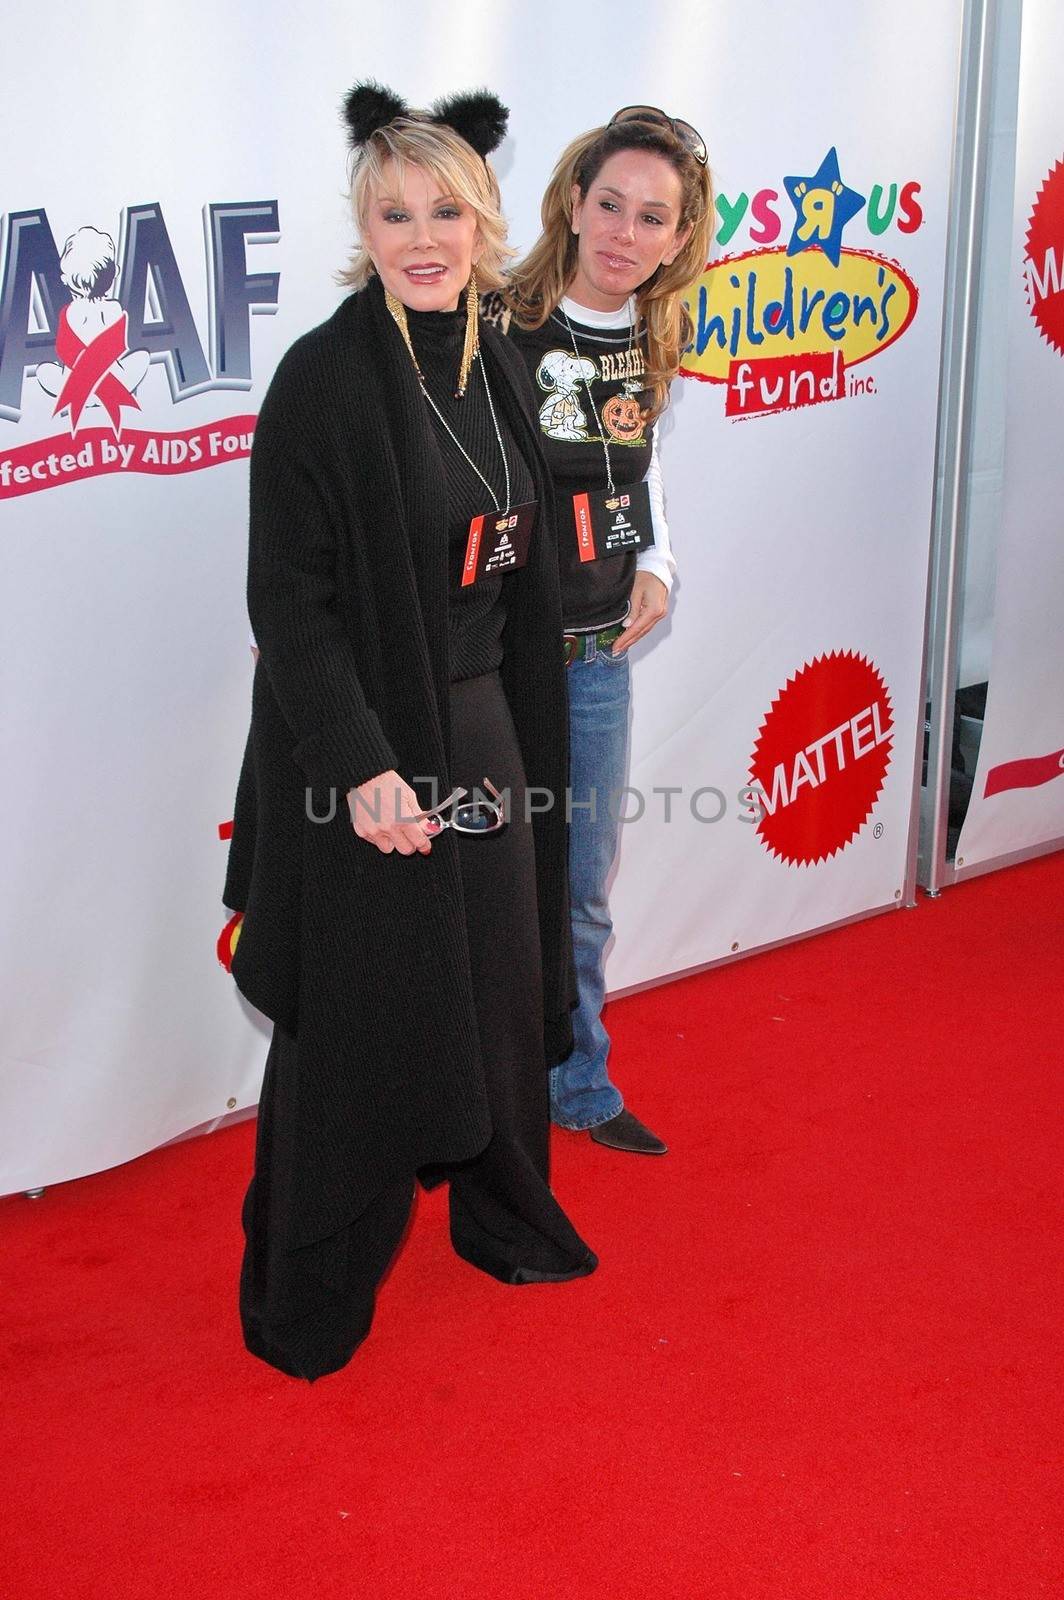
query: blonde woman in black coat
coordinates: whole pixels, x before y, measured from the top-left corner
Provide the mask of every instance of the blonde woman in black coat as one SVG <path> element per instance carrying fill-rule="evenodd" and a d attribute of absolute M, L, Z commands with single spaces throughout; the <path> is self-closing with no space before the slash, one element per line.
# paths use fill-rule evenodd
<path fill-rule="evenodd" d="M 354 293 L 283 358 L 261 410 L 252 461 L 248 608 L 259 648 L 249 745 L 239 789 L 226 902 L 246 911 L 232 969 L 241 992 L 275 1022 L 261 1101 L 254 1176 L 245 1203 L 241 1311 L 247 1348 L 284 1372 L 311 1379 L 344 1365 L 370 1328 L 376 1289 L 409 1218 L 416 1179 L 450 1182 L 451 1241 L 466 1261 L 508 1284 L 563 1280 L 591 1273 L 596 1263 L 547 1186 L 548 1070 L 570 1047 L 570 988 L 564 814 L 567 750 L 564 669 L 557 648 L 560 608 L 548 486 L 531 418 L 534 401 L 517 351 L 477 322 L 477 288 L 498 285 L 506 252 L 496 181 L 485 158 L 504 132 L 506 113 L 490 96 L 458 97 L 427 115 L 369 84 L 354 89 L 345 106 L 355 155 L 352 198 L 360 240 L 347 280 Z M 470 529 L 479 516 L 488 542 L 517 506 L 533 504 L 526 557 L 501 545 L 469 582 Z"/>

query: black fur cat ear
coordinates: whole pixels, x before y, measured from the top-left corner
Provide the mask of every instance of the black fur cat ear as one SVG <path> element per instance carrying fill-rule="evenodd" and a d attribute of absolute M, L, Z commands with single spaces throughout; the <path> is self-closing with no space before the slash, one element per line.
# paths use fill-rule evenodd
<path fill-rule="evenodd" d="M 506 134 L 509 115 L 508 110 L 497 97 L 486 90 L 461 93 L 441 99 L 433 105 L 433 120 L 449 126 L 463 138 L 484 158 L 499 146 Z"/>
<path fill-rule="evenodd" d="M 409 112 L 407 106 L 392 90 L 368 80 L 354 85 L 344 100 L 342 114 L 347 125 L 349 142 L 352 148 L 362 145 L 375 131 Z"/>

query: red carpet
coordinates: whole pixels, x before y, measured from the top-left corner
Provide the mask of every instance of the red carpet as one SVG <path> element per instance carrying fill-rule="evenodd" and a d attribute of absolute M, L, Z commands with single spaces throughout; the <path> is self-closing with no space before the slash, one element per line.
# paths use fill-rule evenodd
<path fill-rule="evenodd" d="M 244 1355 L 235 1315 L 239 1201 L 250 1169 L 252 1124 L 163 1150 L 113 1172 L 1 1203 L 5 1486 L 0 1501 L 0 1572 L 4 1594 L 52 1600 L 306 1596 L 308 1600 L 581 1600 L 1022 1600 L 1061 1595 L 1060 1085 L 1064 855 L 947 890 L 943 898 L 614 1004 L 617 1073 L 635 1111 L 673 1142 L 664 1161 L 616 1155 L 575 1136 L 555 1135 L 555 1188 L 603 1262 L 593 1278 L 569 1285 L 505 1288 L 456 1260 L 447 1246 L 443 1194 L 422 1198 L 413 1231 L 382 1293 L 374 1333 L 345 1372 L 307 1388 Z"/>

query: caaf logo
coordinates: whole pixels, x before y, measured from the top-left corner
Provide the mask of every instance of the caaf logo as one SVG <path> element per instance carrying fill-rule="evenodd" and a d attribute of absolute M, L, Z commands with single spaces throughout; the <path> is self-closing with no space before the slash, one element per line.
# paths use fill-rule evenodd
<path fill-rule="evenodd" d="M 836 149 L 832 147 L 815 173 L 782 179 L 795 215 L 787 245 L 774 243 L 783 233 L 777 189 L 760 189 L 753 197 L 718 195 L 718 244 L 729 244 L 746 217 L 752 249 L 711 262 L 687 299 L 695 334 L 680 366 L 681 375 L 727 385 L 725 415 L 737 420 L 877 391 L 873 377 L 852 375 L 849 369 L 882 352 L 905 333 L 917 311 L 918 288 L 899 264 L 883 254 L 842 244 L 843 231 L 863 212 L 868 232 L 877 237 L 893 226 L 904 235 L 914 233 L 923 223 L 919 183 L 873 185 L 867 197 L 842 180 Z"/>
<path fill-rule="evenodd" d="M 1045 179 L 1036 198 L 1029 221 L 1024 269 L 1030 312 L 1044 339 L 1060 354 L 1064 354 L 1064 160 L 1057 162 Z"/>
<path fill-rule="evenodd" d="M 834 651 L 804 664 L 774 699 L 759 732 L 750 765 L 751 797 L 761 811 L 757 832 L 770 852 L 789 865 L 808 865 L 833 857 L 855 837 L 868 818 L 883 786 L 890 759 L 893 719 L 889 693 L 877 668 L 867 658 L 850 651 Z"/>
<path fill-rule="evenodd" d="M 277 312 L 278 272 L 249 273 L 246 247 L 279 240 L 277 201 L 207 204 L 204 219 L 209 324 L 206 353 L 160 205 L 152 203 L 123 210 L 116 245 L 110 232 L 83 221 L 59 249 L 44 209 L 11 213 L 0 220 L 0 419 L 36 432 L 62 418 L 67 430 L 0 450 L 0 499 L 36 492 L 62 483 L 113 472 L 178 473 L 207 467 L 249 455 L 256 417 L 241 414 L 179 431 L 130 427 L 130 419 L 168 403 L 164 387 L 149 374 L 153 364 L 164 368 L 171 406 L 213 390 L 248 390 L 252 383 L 250 316 Z"/>

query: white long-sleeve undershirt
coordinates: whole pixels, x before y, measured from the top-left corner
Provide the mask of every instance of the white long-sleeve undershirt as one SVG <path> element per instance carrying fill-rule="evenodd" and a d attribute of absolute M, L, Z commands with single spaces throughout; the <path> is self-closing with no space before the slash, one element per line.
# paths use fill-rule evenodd
<path fill-rule="evenodd" d="M 667 591 L 671 591 L 677 568 L 672 549 L 667 519 L 663 480 L 658 449 L 658 431 L 656 427 L 652 441 L 651 457 L 645 477 L 649 492 L 654 543 L 637 554 L 636 570 L 649 572 L 663 583 Z M 618 310 L 609 312 L 597 311 L 582 305 L 568 297 L 563 297 L 559 307 L 570 320 L 586 327 L 613 330 L 630 328 L 637 314 L 635 298 L 631 298 Z"/>

